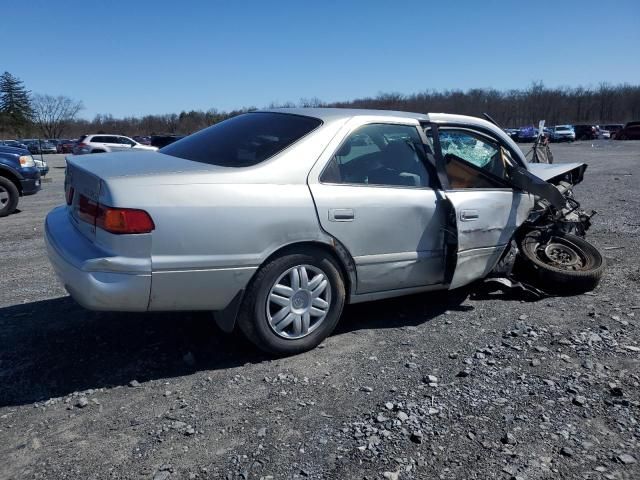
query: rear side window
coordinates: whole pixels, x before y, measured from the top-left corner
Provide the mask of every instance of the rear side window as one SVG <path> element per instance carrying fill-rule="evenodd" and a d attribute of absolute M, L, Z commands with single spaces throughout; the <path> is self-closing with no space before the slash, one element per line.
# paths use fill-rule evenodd
<path fill-rule="evenodd" d="M 162 148 L 159 152 L 193 161 L 228 167 L 242 167 L 255 165 L 280 152 L 322 124 L 319 119 L 299 115 L 265 112 L 255 112 L 237 116 L 212 126 Z"/>
<path fill-rule="evenodd" d="M 359 128 L 344 141 L 326 167 L 319 180 L 324 183 L 387 186 L 426 187 L 430 186 L 430 176 L 426 167 L 427 163 L 424 146 L 415 126 L 387 124 L 370 124 Z"/>

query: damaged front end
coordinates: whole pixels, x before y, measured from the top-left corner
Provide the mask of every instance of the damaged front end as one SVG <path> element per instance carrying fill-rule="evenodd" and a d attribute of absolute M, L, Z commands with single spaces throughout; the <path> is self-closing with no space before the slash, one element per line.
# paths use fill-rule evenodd
<path fill-rule="evenodd" d="M 538 228 L 555 229 L 571 234 L 584 237 L 591 224 L 591 218 L 598 213 L 594 210 L 588 213 L 582 209 L 579 202 L 574 198 L 573 187 L 582 182 L 587 165 L 583 163 L 571 163 L 569 164 L 529 164 L 529 171 L 542 180 L 551 188 L 553 188 L 562 195 L 563 201 L 559 204 L 554 204 L 547 197 L 539 197 L 527 223 L 529 226 L 534 225 Z"/>
<path fill-rule="evenodd" d="M 571 294 L 588 292 L 597 286 L 605 267 L 601 253 L 583 238 L 591 225 L 591 218 L 597 213 L 593 211 L 588 213 L 582 209 L 579 202 L 574 198 L 573 187 L 582 181 L 587 165 L 582 163 L 567 164 L 530 164 L 528 170 L 521 167 L 513 167 L 509 177 L 514 185 L 535 195 L 536 202 L 527 219 L 516 232 L 509 248 L 485 281 L 502 290 L 506 288 L 523 290 L 535 298 L 551 294 Z"/>

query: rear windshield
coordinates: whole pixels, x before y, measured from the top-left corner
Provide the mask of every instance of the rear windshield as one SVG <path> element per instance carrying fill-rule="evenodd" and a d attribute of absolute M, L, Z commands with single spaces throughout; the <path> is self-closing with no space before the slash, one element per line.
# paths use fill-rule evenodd
<path fill-rule="evenodd" d="M 265 112 L 254 112 L 237 116 L 212 126 L 162 148 L 159 152 L 189 160 L 226 167 L 243 167 L 257 164 L 278 153 L 319 126 L 322 122 L 318 119 L 299 115 Z"/>

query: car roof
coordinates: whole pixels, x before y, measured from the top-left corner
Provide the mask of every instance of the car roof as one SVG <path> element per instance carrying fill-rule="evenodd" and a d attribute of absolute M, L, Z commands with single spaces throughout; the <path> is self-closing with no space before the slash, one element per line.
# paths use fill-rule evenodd
<path fill-rule="evenodd" d="M 109 133 L 99 133 L 97 134 L 87 134 L 86 137 L 103 136 L 113 136 L 122 137 L 126 137 L 126 135 Z M 127 138 L 129 138 L 128 136 Z"/>
<path fill-rule="evenodd" d="M 481 118 L 471 116 L 443 113 L 421 113 L 387 110 L 365 109 L 337 108 L 277 108 L 258 111 L 261 112 L 269 112 L 299 115 L 317 118 L 326 123 L 334 121 L 345 120 L 355 117 L 373 117 L 393 119 L 404 118 L 420 122 L 431 122 L 473 125 L 487 128 L 504 133 L 501 128 L 490 122 Z"/>
<path fill-rule="evenodd" d="M 325 121 L 329 121 L 346 119 L 358 116 L 400 117 L 424 121 L 428 121 L 428 115 L 419 113 L 386 110 L 364 109 L 338 108 L 277 108 L 273 109 L 262 110 L 267 112 L 291 114 L 313 117 Z"/>

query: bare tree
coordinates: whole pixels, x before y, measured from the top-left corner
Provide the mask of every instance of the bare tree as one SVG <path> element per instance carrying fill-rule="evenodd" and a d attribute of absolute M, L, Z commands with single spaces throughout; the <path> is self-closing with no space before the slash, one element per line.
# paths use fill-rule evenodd
<path fill-rule="evenodd" d="M 68 97 L 60 95 L 56 96 L 36 94 L 32 99 L 33 119 L 35 124 L 41 131 L 45 138 L 60 138 L 68 126 L 76 117 L 79 112 L 84 108 L 82 102 L 74 100 Z"/>

